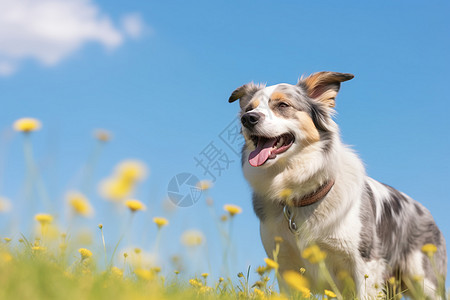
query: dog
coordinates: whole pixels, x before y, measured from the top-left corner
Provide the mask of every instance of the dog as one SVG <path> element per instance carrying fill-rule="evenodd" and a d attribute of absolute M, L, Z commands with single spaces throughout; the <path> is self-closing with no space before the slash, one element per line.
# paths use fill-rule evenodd
<path fill-rule="evenodd" d="M 276 256 L 279 265 L 278 274 L 282 274 L 288 270 L 304 270 L 303 276 L 309 281 L 311 292 L 321 294 L 325 286 L 343 291 L 345 274 L 349 276 L 354 287 L 351 297 L 362 299 L 374 298 L 381 292 L 387 293 L 388 283 L 393 278 L 400 280 L 397 291 L 410 292 L 410 297 L 418 297 L 411 292 L 417 287 L 427 298 L 436 299 L 445 295 L 444 286 L 447 262 L 445 239 L 426 208 L 405 194 L 367 176 L 362 162 L 355 152 L 341 142 L 338 125 L 333 120 L 336 97 L 342 83 L 355 77 L 351 74 L 332 72 L 319 72 L 302 78 L 294 85 L 284 83 L 271 86 L 249 83 L 234 90 L 229 99 L 229 103 L 239 100 L 240 110 L 241 132 L 245 141 L 242 151 L 242 167 L 244 176 L 253 190 L 253 208 L 260 221 L 260 232 L 263 245 L 269 258 L 273 258 L 276 247 L 275 237 L 281 237 L 283 241 Z M 320 264 L 312 262 L 305 258 L 304 251 L 314 245 L 326 255 L 323 261 L 331 277 L 331 282 L 320 270 Z M 427 244 L 433 244 L 436 251 L 427 256 L 422 247 Z M 281 291 L 289 287 L 280 275 L 278 280 Z"/>

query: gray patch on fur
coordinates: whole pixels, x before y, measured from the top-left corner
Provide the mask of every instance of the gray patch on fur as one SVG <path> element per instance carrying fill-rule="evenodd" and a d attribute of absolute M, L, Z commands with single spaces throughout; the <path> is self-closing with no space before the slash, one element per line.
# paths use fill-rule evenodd
<path fill-rule="evenodd" d="M 372 224 L 375 224 L 376 214 L 376 209 L 374 197 L 373 193 L 369 185 L 366 183 L 364 197 L 363 195 L 360 212 L 361 225 L 362 225 L 360 236 L 360 242 L 358 248 L 362 258 L 366 261 L 370 260 L 373 257 L 374 239 L 376 235 L 375 228 Z"/>
<path fill-rule="evenodd" d="M 261 222 L 262 222 L 265 220 L 266 216 L 264 208 L 264 203 L 263 199 L 254 193 L 253 192 L 252 200 L 253 208 L 255 213 Z"/>

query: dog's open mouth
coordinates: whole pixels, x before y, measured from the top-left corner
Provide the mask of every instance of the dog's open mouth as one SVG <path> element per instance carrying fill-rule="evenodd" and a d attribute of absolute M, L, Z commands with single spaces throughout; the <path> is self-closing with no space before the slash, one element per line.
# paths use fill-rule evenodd
<path fill-rule="evenodd" d="M 255 145 L 256 149 L 250 153 L 248 160 L 251 166 L 257 167 L 262 165 L 269 159 L 273 159 L 279 154 L 284 152 L 294 143 L 294 137 L 291 133 L 287 133 L 276 137 L 271 137 L 253 136 L 251 137 Z"/>

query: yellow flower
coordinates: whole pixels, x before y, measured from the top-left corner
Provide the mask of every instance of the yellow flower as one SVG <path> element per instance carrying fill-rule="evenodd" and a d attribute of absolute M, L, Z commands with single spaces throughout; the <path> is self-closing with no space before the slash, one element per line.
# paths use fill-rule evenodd
<path fill-rule="evenodd" d="M 157 266 L 156 266 L 152 268 L 151 269 L 152 272 L 156 273 L 156 274 L 161 272 L 161 268 Z"/>
<path fill-rule="evenodd" d="M 82 260 L 86 259 L 92 256 L 92 252 L 89 250 L 85 248 L 81 248 L 79 249 L 78 250 L 79 254 L 80 252 L 81 258 Z"/>
<path fill-rule="evenodd" d="M 326 257 L 326 253 L 320 250 L 320 249 L 317 245 L 313 245 L 308 247 L 302 252 L 302 257 L 309 260 L 309 262 L 314 264 L 323 261 Z"/>
<path fill-rule="evenodd" d="M 39 130 L 41 127 L 41 123 L 39 120 L 32 118 L 23 118 L 16 120 L 13 125 L 14 130 L 23 132 L 27 133 L 33 131 Z"/>
<path fill-rule="evenodd" d="M 112 177 L 114 178 L 109 178 L 102 181 L 99 186 L 99 191 L 102 197 L 107 198 L 105 199 L 113 200 L 117 201 L 123 199 L 129 195 L 130 195 L 134 188 L 134 183 L 118 178 Z"/>
<path fill-rule="evenodd" d="M 202 244 L 203 243 L 204 237 L 203 233 L 197 230 L 188 230 L 184 232 L 181 237 L 181 242 L 186 246 L 198 246 Z"/>
<path fill-rule="evenodd" d="M 309 284 L 306 278 L 301 275 L 297 272 L 290 270 L 287 271 L 283 273 L 283 278 L 290 287 L 296 290 L 300 291 L 305 298 L 309 298 L 310 295 Z"/>
<path fill-rule="evenodd" d="M 11 243 L 11 238 L 4 237 L 6 238 L 4 238 L 5 242 L 9 243 L 10 241 Z"/>
<path fill-rule="evenodd" d="M 219 283 L 220 283 L 224 281 L 224 278 L 223 277 L 219 277 L 219 281 L 218 279 Z"/>
<path fill-rule="evenodd" d="M 35 216 L 35 220 L 39 222 L 42 226 L 46 225 L 52 222 L 53 221 L 53 217 L 49 214 L 36 214 Z"/>
<path fill-rule="evenodd" d="M 94 131 L 94 135 L 96 139 L 102 142 L 108 142 L 111 138 L 111 133 L 109 131 L 102 129 L 97 129 Z"/>
<path fill-rule="evenodd" d="M 256 270 L 257 273 L 261 276 L 263 276 L 266 271 L 267 271 L 267 267 L 263 266 L 258 266 Z"/>
<path fill-rule="evenodd" d="M 213 290 L 213 288 L 208 286 L 202 286 L 199 291 L 199 292 L 203 294 L 212 292 Z"/>
<path fill-rule="evenodd" d="M 42 252 L 46 250 L 46 247 L 38 246 L 36 245 L 31 248 L 34 252 L 42 251 Z"/>
<path fill-rule="evenodd" d="M 284 189 L 279 193 L 279 197 L 282 199 L 285 199 L 289 198 L 292 194 L 292 190 L 290 189 Z"/>
<path fill-rule="evenodd" d="M 110 270 L 112 275 L 119 277 L 122 277 L 123 276 L 123 272 L 122 270 L 115 266 L 113 266 Z"/>
<path fill-rule="evenodd" d="M 238 278 L 244 278 L 244 276 L 242 272 L 240 272 L 237 274 Z"/>
<path fill-rule="evenodd" d="M 145 210 L 146 208 L 146 207 L 143 203 L 138 200 L 132 199 L 125 201 L 125 205 L 129 208 L 131 212 L 137 212 L 135 211 Z"/>
<path fill-rule="evenodd" d="M 437 247 L 433 244 L 429 243 L 424 245 L 423 245 L 422 249 L 421 249 L 423 253 L 425 253 L 428 257 L 432 257 L 437 251 Z"/>
<path fill-rule="evenodd" d="M 7 263 L 13 260 L 13 259 L 12 255 L 8 252 L 2 252 L 4 251 L 0 252 L 0 262 L 3 263 Z"/>
<path fill-rule="evenodd" d="M 332 298 L 336 298 L 337 297 L 335 293 L 332 291 L 325 289 L 324 292 L 325 295 Z"/>
<path fill-rule="evenodd" d="M 197 183 L 197 188 L 201 190 L 207 190 L 211 188 L 212 186 L 212 182 L 208 180 L 202 180 Z"/>
<path fill-rule="evenodd" d="M 93 209 L 87 198 L 82 194 L 78 192 L 70 191 L 66 196 L 66 198 L 71 207 L 74 212 L 82 216 L 91 216 L 93 213 Z"/>
<path fill-rule="evenodd" d="M 177 275 L 181 272 L 177 270 L 174 270 L 174 273 Z"/>
<path fill-rule="evenodd" d="M 257 288 L 255 286 L 254 291 L 254 295 L 259 298 L 265 298 L 265 296 L 264 292 L 263 292 Z"/>
<path fill-rule="evenodd" d="M 158 227 L 158 229 L 159 229 L 164 226 L 168 225 L 169 221 L 165 218 L 161 217 L 155 217 L 154 216 L 153 221 Z"/>
<path fill-rule="evenodd" d="M 189 284 L 190 284 L 194 287 L 200 288 L 200 286 L 201 288 L 203 284 L 198 280 L 196 279 L 191 279 L 189 280 Z"/>
<path fill-rule="evenodd" d="M 306 269 L 302 267 L 298 270 L 301 272 L 299 273 L 303 275 L 306 271 Z"/>
<path fill-rule="evenodd" d="M 393 277 L 391 277 L 388 279 L 388 283 L 392 285 L 395 285 L 396 281 L 395 277 L 391 276 Z"/>
<path fill-rule="evenodd" d="M 269 258 L 265 258 L 264 261 L 266 262 L 267 266 L 267 268 L 272 269 L 278 269 L 279 265 L 278 263 L 273 260 Z"/>
<path fill-rule="evenodd" d="M 134 182 L 142 180 L 146 176 L 147 172 L 147 168 L 146 168 L 145 164 L 137 160 L 125 160 L 120 163 L 116 168 L 116 172 L 117 178 L 120 178 L 121 180 Z"/>
<path fill-rule="evenodd" d="M 137 276 L 139 278 L 143 280 L 152 280 L 154 277 L 154 273 L 149 270 L 145 269 L 137 268 L 139 269 L 135 269 L 134 272 Z"/>
<path fill-rule="evenodd" d="M 209 275 L 209 273 L 202 273 L 201 276 L 206 279 Z"/>
<path fill-rule="evenodd" d="M 223 206 L 224 210 L 228 212 L 230 215 L 232 217 L 237 214 L 240 214 L 242 211 L 241 207 L 240 207 L 236 205 L 231 204 L 227 204 Z"/>
<path fill-rule="evenodd" d="M 276 242 L 274 243 L 281 244 L 283 242 L 283 238 L 279 236 L 275 236 L 274 241 Z"/>
<path fill-rule="evenodd" d="M 8 199 L 4 197 L 0 197 L 0 213 L 7 212 L 9 212 L 11 209 L 11 203 Z"/>

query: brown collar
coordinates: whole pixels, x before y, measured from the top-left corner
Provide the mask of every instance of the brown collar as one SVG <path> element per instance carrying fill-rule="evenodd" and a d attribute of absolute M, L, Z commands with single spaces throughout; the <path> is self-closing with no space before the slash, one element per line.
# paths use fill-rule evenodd
<path fill-rule="evenodd" d="M 289 201 L 288 200 L 289 204 L 284 201 L 280 204 L 285 205 L 297 207 L 302 207 L 311 205 L 319 201 L 325 197 L 329 192 L 334 185 L 335 181 L 336 180 L 330 180 L 318 188 L 316 191 L 301 198 L 296 198 Z"/>

